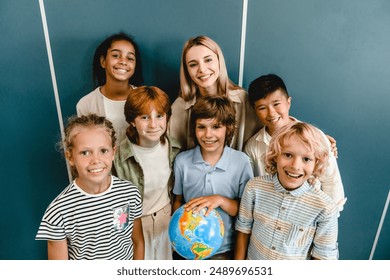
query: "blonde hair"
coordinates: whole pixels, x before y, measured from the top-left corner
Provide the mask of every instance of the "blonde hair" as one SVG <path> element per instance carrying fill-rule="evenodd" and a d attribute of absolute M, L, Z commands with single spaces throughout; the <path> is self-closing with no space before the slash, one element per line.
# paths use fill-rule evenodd
<path fill-rule="evenodd" d="M 186 60 L 186 56 L 188 52 L 192 47 L 197 46 L 202 46 L 206 47 L 212 51 L 218 57 L 219 63 L 219 77 L 217 81 L 218 85 L 218 92 L 223 94 L 227 96 L 227 92 L 228 90 L 237 88 L 238 86 L 231 81 L 228 76 L 225 60 L 221 49 L 217 43 L 210 38 L 205 36 L 199 36 L 197 37 L 191 38 L 185 43 L 182 51 L 180 71 L 180 95 L 185 101 L 189 101 L 193 99 L 196 95 L 199 89 L 195 82 L 191 78 L 188 71 Z"/>
<path fill-rule="evenodd" d="M 318 178 L 324 173 L 329 157 L 329 149 L 325 139 L 319 129 L 312 125 L 301 122 L 292 122 L 276 131 L 271 140 L 267 151 L 265 155 L 265 159 L 266 171 L 271 174 L 275 174 L 277 171 L 277 166 L 276 161 L 281 152 L 286 140 L 293 136 L 298 137 L 308 149 L 314 153 L 315 161 L 315 165 L 312 176 L 307 180 L 312 186 Z"/>

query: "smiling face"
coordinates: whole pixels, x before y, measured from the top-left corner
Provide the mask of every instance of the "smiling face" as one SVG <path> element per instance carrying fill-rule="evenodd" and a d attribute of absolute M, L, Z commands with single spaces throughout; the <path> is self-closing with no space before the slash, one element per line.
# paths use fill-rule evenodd
<path fill-rule="evenodd" d="M 115 150 L 112 146 L 112 140 L 109 134 L 105 128 L 97 126 L 93 127 L 86 127 L 78 126 L 73 129 L 71 136 L 72 142 L 72 149 L 67 151 L 66 154 L 69 164 L 77 169 L 78 177 L 76 180 L 78 186 L 87 192 L 92 193 L 99 193 L 107 189 L 110 183 L 110 175 L 113 159 L 114 161 Z"/>
<path fill-rule="evenodd" d="M 304 182 L 308 180 L 314 171 L 316 159 L 313 151 L 309 150 L 307 146 L 295 135 L 293 135 L 285 139 L 281 149 L 281 153 L 277 156 L 276 160 L 276 164 L 278 176 L 280 182 L 284 188 L 288 190 L 292 190 L 297 188 L 301 186 Z"/>
<path fill-rule="evenodd" d="M 121 40 L 119 41 L 114 41 L 111 46 L 107 51 L 106 57 L 101 57 L 100 61 L 101 65 L 106 71 L 106 77 L 108 81 L 110 79 L 120 81 L 128 81 L 133 75 L 135 70 L 136 64 L 136 59 L 134 46 L 129 42 L 125 40 Z"/>
<path fill-rule="evenodd" d="M 208 154 L 221 155 L 223 151 L 225 145 L 226 131 L 227 130 L 226 126 L 221 124 L 215 119 L 197 119 L 195 127 L 195 134 L 202 151 L 204 157 L 206 153 Z"/>
<path fill-rule="evenodd" d="M 289 114 L 289 110 L 291 105 L 291 97 L 287 97 L 281 90 L 277 90 L 264 98 L 257 100 L 254 104 L 256 114 L 260 120 L 266 128 L 267 132 L 271 135 L 277 130 L 290 122 Z"/>
<path fill-rule="evenodd" d="M 153 106 L 150 113 L 137 116 L 132 124 L 136 129 L 138 134 L 139 140 L 138 145 L 144 147 L 153 147 L 157 145 L 160 141 L 161 136 L 165 133 L 167 126 L 167 117 L 165 113 L 164 114 L 158 113 L 156 109 Z"/>
<path fill-rule="evenodd" d="M 186 66 L 189 74 L 194 83 L 198 86 L 201 92 L 216 93 L 217 89 L 217 81 L 219 77 L 219 61 L 217 55 L 212 51 L 208 48 L 202 45 L 198 45 L 190 48 L 186 55 Z"/>

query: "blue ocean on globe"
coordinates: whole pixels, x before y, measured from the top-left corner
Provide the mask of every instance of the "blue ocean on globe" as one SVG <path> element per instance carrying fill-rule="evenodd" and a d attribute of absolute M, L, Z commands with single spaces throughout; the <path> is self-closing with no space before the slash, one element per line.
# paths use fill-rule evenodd
<path fill-rule="evenodd" d="M 176 210 L 172 216 L 169 226 L 169 236 L 173 249 L 184 258 L 190 260 L 194 260 L 207 259 L 214 255 L 222 244 L 224 233 L 224 226 L 223 221 L 219 213 L 214 209 L 205 217 L 206 208 L 201 210 L 195 214 L 191 211 L 185 211 L 184 207 L 182 206 Z"/>

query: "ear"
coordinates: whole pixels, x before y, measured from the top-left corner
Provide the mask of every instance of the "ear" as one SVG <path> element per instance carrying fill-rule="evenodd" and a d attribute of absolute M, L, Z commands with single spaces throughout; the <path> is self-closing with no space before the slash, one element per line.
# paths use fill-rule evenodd
<path fill-rule="evenodd" d="M 74 160 L 72 154 L 72 152 L 68 150 L 65 151 L 65 156 L 68 161 L 70 166 L 74 167 L 75 165 Z"/>
<path fill-rule="evenodd" d="M 289 108 L 290 110 L 292 98 L 290 95 L 287 100 Z"/>
<path fill-rule="evenodd" d="M 113 148 L 113 156 L 112 160 L 114 160 L 117 149 L 117 148 L 115 145 Z"/>
<path fill-rule="evenodd" d="M 102 55 L 100 58 L 100 64 L 103 69 L 107 68 L 106 67 L 106 61 L 104 56 Z"/>

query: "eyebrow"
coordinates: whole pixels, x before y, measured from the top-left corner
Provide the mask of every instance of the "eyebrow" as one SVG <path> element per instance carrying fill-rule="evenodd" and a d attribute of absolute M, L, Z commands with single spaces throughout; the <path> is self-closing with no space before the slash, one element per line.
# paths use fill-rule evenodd
<path fill-rule="evenodd" d="M 213 57 L 213 55 L 208 55 L 204 57 L 201 59 L 206 59 L 210 57 Z M 186 63 L 196 62 L 198 61 L 194 59 L 195 60 L 191 60 Z"/>
<path fill-rule="evenodd" d="M 121 50 L 117 49 L 113 49 L 109 52 L 123 52 Z M 128 52 L 128 54 L 131 54 L 135 56 L 135 53 L 132 52 Z"/>

